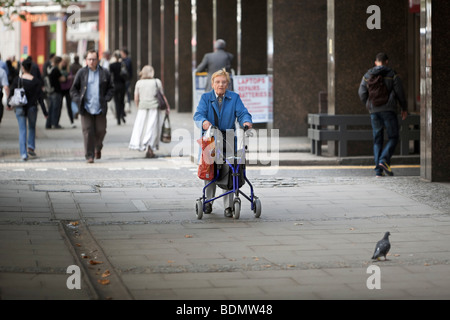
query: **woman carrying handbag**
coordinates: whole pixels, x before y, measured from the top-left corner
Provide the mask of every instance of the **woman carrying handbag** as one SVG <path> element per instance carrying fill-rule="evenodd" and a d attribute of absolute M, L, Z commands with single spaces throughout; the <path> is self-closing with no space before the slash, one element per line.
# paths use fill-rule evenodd
<path fill-rule="evenodd" d="M 158 150 L 161 132 L 161 127 L 164 120 L 164 116 L 169 114 L 170 107 L 165 98 L 161 81 L 154 77 L 154 70 L 151 66 L 147 65 L 142 68 L 140 74 L 140 78 L 135 85 L 134 100 L 138 110 L 136 116 L 130 141 L 129 148 L 133 150 L 146 151 L 146 158 L 155 158 L 154 150 Z M 158 90 L 164 98 L 166 106 L 164 110 L 160 109 L 159 101 L 157 96 Z"/>
<path fill-rule="evenodd" d="M 28 160 L 28 156 L 35 157 L 36 155 L 35 151 L 36 147 L 35 141 L 36 135 L 37 105 L 39 103 L 46 118 L 49 117 L 43 100 L 43 94 L 40 81 L 30 73 L 32 65 L 31 60 L 24 60 L 22 63 L 22 70 L 23 74 L 15 79 L 11 87 L 10 96 L 14 92 L 16 88 L 23 88 L 25 92 L 27 104 L 12 107 L 8 104 L 8 109 L 10 110 L 14 109 L 19 127 L 19 148 L 22 161 Z"/>

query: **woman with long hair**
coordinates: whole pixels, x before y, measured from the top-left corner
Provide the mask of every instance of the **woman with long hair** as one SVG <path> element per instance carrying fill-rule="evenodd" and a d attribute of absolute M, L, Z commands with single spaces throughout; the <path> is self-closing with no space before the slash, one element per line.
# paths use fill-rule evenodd
<path fill-rule="evenodd" d="M 134 100 L 138 109 L 130 141 L 129 148 L 134 150 L 145 151 L 147 148 L 146 158 L 154 158 L 156 157 L 153 150 L 158 150 L 159 147 L 160 131 L 164 116 L 163 111 L 159 110 L 159 105 L 156 96 L 157 90 L 160 90 L 164 95 L 161 80 L 154 77 L 154 68 L 146 64 L 142 69 L 140 73 L 140 80 L 137 81 L 135 85 Z M 166 101 L 167 108 L 165 112 L 167 115 L 170 111 L 170 107 Z"/>
<path fill-rule="evenodd" d="M 24 161 L 28 160 L 28 156 L 36 157 L 35 151 L 36 147 L 35 140 L 36 134 L 37 104 L 39 103 L 46 118 L 49 117 L 43 100 L 43 94 L 41 86 L 41 82 L 30 73 L 32 65 L 31 60 L 24 60 L 22 63 L 22 70 L 23 74 L 18 77 L 16 77 L 11 87 L 10 93 L 10 97 L 14 94 L 14 90 L 19 87 L 23 87 L 27 98 L 27 103 L 26 105 L 14 107 L 15 112 L 19 127 L 19 146 L 21 158 Z M 8 106 L 9 111 L 13 109 Z"/>

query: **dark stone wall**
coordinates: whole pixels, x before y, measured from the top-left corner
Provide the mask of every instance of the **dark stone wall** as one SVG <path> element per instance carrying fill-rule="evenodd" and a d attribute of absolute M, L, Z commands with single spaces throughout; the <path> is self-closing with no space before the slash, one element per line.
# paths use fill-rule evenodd
<path fill-rule="evenodd" d="M 327 34 L 326 30 L 327 16 L 326 0 L 311 1 L 307 0 L 296 1 L 284 0 L 275 0 L 273 4 L 274 46 L 273 76 L 274 98 L 274 128 L 280 129 L 280 136 L 305 136 L 307 132 L 307 113 L 318 113 L 319 91 L 326 91 L 327 85 Z"/>

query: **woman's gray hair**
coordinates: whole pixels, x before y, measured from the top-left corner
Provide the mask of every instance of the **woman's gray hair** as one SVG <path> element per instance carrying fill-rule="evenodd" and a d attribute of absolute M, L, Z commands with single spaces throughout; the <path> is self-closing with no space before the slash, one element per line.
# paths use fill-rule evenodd
<path fill-rule="evenodd" d="M 154 70 L 152 66 L 148 65 L 147 65 L 143 67 L 139 74 L 140 75 L 140 79 L 152 79 L 154 76 Z"/>

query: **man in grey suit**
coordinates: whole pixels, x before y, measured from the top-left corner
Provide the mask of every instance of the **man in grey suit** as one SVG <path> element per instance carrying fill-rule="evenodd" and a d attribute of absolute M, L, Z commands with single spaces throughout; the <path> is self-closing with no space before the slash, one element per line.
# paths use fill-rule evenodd
<path fill-rule="evenodd" d="M 225 68 L 227 72 L 231 73 L 231 62 L 234 58 L 233 54 L 225 51 L 226 43 L 223 39 L 219 39 L 215 42 L 214 46 L 215 52 L 205 54 L 203 58 L 201 63 L 197 66 L 196 72 L 202 72 L 207 71 L 208 73 L 205 91 L 208 92 L 212 90 L 211 83 L 211 77 L 213 73 L 224 68 Z M 229 90 L 233 90 L 231 82 L 230 84 Z"/>

